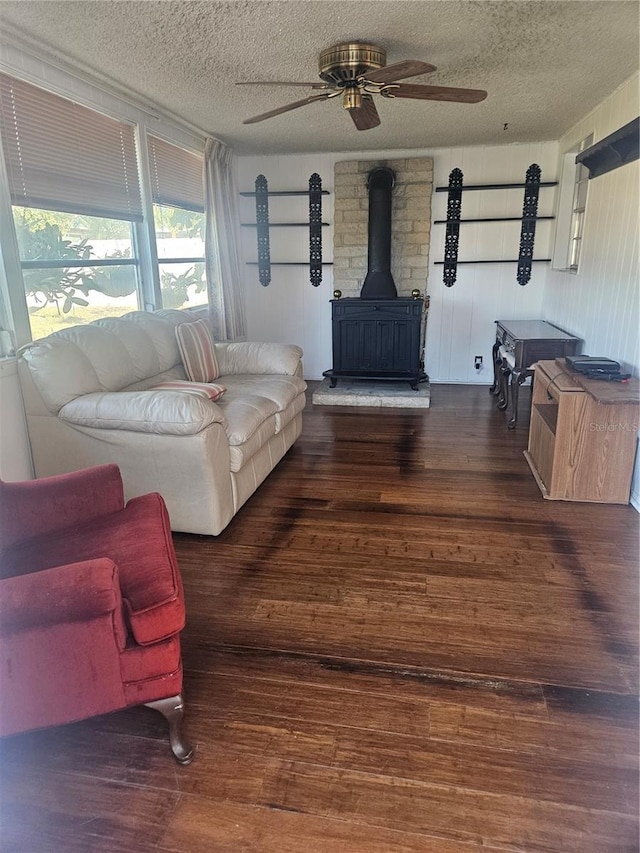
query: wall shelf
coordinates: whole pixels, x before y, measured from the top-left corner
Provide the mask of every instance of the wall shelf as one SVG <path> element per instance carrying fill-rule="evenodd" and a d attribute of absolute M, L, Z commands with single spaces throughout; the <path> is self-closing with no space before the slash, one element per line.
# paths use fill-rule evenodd
<path fill-rule="evenodd" d="M 589 171 L 589 179 L 592 179 L 638 159 L 640 155 L 640 118 L 636 118 L 627 124 L 583 151 L 576 156 L 576 163 L 582 163 Z"/>
<path fill-rule="evenodd" d="M 290 191 L 268 191 L 267 195 L 271 197 L 274 196 L 310 196 L 310 190 L 292 190 Z M 238 194 L 245 197 L 256 197 L 256 191 L 243 191 Z M 330 191 L 326 190 L 322 190 L 321 195 L 329 195 Z"/>
<path fill-rule="evenodd" d="M 530 281 L 533 263 L 549 263 L 551 258 L 533 258 L 536 223 L 540 220 L 552 220 L 556 217 L 552 215 L 538 215 L 538 196 L 540 188 L 557 186 L 557 181 L 541 181 L 541 171 L 538 164 L 532 163 L 527 170 L 524 182 L 515 182 L 474 185 L 464 185 L 462 171 L 457 167 L 450 172 L 448 185 L 436 187 L 436 192 L 448 192 L 446 219 L 435 220 L 433 224 L 446 224 L 444 246 L 444 260 L 434 262 L 444 267 L 443 280 L 445 286 L 452 287 L 456 280 L 458 266 L 464 264 L 516 264 L 516 279 L 519 285 L 525 285 Z M 458 256 L 460 225 L 471 223 L 494 223 L 497 222 L 521 222 L 518 260 L 502 259 L 473 260 L 459 261 Z M 477 217 L 466 219 L 461 218 L 462 202 L 462 192 L 468 191 L 516 189 L 521 187 L 525 190 L 521 216 Z"/>
<path fill-rule="evenodd" d="M 471 260 L 457 261 L 457 265 L 468 264 L 519 264 L 519 259 L 490 259 L 488 260 Z M 532 258 L 530 263 L 546 263 L 551 262 L 552 258 Z M 444 265 L 445 261 L 435 261 L 434 265 Z"/>
<path fill-rule="evenodd" d="M 275 222 L 277 223 L 269 222 L 269 228 L 278 227 L 302 227 L 309 228 L 309 221 L 305 222 Z M 241 227 L 257 227 L 257 223 L 241 223 Z M 327 222 L 323 222 L 320 224 L 324 227 L 327 227 L 331 224 Z"/>
<path fill-rule="evenodd" d="M 487 190 L 494 190 L 514 188 L 524 188 L 528 186 L 528 184 L 523 182 L 521 183 L 489 184 L 485 185 L 464 185 L 459 188 L 462 192 L 466 191 Z M 549 182 L 540 182 L 539 187 L 548 187 L 557 186 L 558 182 L 556 181 L 551 181 Z M 449 192 L 449 186 L 440 186 L 435 188 L 437 192 Z"/>
<path fill-rule="evenodd" d="M 318 173 L 313 173 L 309 178 L 307 189 L 287 190 L 269 190 L 267 179 L 264 175 L 258 175 L 255 181 L 255 191 L 240 191 L 240 196 L 255 199 L 256 215 L 256 222 L 242 222 L 241 226 L 256 229 L 258 261 L 246 264 L 258 267 L 258 278 L 261 285 L 268 286 L 271 280 L 271 266 L 296 266 L 309 268 L 309 280 L 312 286 L 317 287 L 321 284 L 323 267 L 333 266 L 332 263 L 322 261 L 322 245 L 323 229 L 331 224 L 322 220 L 322 196 L 330 196 L 330 191 L 322 189 L 322 179 Z M 308 228 L 309 242 L 309 258 L 308 262 L 288 261 L 279 262 L 271 260 L 270 233 L 272 228 Z M 269 222 L 269 198 L 279 198 L 294 197 L 308 199 L 308 221 Z"/>
<path fill-rule="evenodd" d="M 548 216 L 526 217 L 499 217 L 477 218 L 455 220 L 453 219 L 446 219 L 434 220 L 434 224 L 463 223 L 477 223 L 496 222 L 515 221 L 519 222 L 528 221 L 552 220 L 556 217 L 550 215 Z"/>

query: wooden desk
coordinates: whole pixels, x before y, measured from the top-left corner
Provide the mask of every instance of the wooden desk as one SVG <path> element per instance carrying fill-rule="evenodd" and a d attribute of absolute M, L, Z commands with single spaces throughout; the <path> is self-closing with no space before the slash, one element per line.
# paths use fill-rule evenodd
<path fill-rule="evenodd" d="M 498 399 L 498 409 L 506 410 L 511 399 L 512 407 L 512 416 L 508 423 L 508 428 L 513 429 L 517 423 L 519 390 L 526 378 L 533 375 L 532 366 L 541 359 L 551 359 L 574 354 L 581 342 L 579 338 L 573 337 L 558 327 L 546 321 L 506 321 L 496 320 L 496 339 L 492 349 L 494 368 L 494 382 L 490 390 Z M 501 346 L 511 355 L 515 362 L 514 366 L 498 355 Z"/>

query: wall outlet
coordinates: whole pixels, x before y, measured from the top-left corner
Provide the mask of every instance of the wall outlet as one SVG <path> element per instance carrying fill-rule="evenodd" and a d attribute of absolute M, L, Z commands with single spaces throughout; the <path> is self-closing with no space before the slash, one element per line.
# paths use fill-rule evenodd
<path fill-rule="evenodd" d="M 479 372 L 483 369 L 483 357 L 481 356 L 476 356 L 474 360 L 474 365 L 475 369 Z"/>

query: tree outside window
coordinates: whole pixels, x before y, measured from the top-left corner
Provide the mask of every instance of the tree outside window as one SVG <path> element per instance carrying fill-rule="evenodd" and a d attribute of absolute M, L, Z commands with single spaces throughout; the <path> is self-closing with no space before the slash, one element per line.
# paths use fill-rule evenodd
<path fill-rule="evenodd" d="M 196 307 L 207 303 L 204 248 L 204 217 L 203 213 L 162 204 L 154 204 L 154 216 L 163 308 Z"/>
<path fill-rule="evenodd" d="M 70 325 L 89 322 L 103 316 L 118 316 L 138 308 L 138 278 L 137 261 L 133 254 L 132 226 L 129 221 L 88 216 L 14 205 L 13 210 L 32 336 L 38 338 Z"/>

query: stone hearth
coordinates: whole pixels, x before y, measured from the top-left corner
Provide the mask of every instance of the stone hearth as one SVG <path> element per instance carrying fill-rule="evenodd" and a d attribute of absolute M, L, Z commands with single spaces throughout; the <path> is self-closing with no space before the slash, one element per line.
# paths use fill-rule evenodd
<path fill-rule="evenodd" d="M 420 383 L 417 391 L 412 390 L 407 381 L 378 381 L 370 379 L 340 379 L 335 388 L 330 388 L 330 379 L 324 379 L 312 395 L 312 403 L 316 405 L 337 406 L 358 406 L 404 408 L 430 408 L 430 387 L 428 381 Z"/>

